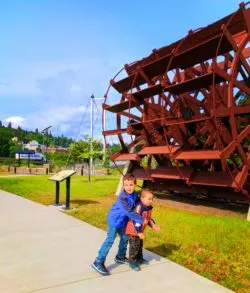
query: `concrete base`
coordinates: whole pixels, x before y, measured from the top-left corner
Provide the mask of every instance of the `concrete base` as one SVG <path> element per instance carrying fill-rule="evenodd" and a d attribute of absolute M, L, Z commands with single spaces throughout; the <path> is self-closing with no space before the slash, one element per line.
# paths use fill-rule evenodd
<path fill-rule="evenodd" d="M 62 207 L 63 205 L 64 204 L 59 204 L 53 203 L 52 206 L 58 207 Z"/>
<path fill-rule="evenodd" d="M 71 207 L 66 209 L 66 206 L 62 204 L 55 204 L 48 206 L 50 207 L 63 212 L 74 209 Z"/>

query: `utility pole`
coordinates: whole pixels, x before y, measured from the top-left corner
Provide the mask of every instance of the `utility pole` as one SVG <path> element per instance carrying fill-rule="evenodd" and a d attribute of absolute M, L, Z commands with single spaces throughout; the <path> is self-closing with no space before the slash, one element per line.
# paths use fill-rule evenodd
<path fill-rule="evenodd" d="M 104 163 L 106 159 L 106 148 L 105 139 L 103 135 L 103 159 Z M 106 113 L 104 109 L 103 114 L 103 129 L 105 132 L 106 126 Z"/>
<path fill-rule="evenodd" d="M 93 156 L 92 158 L 93 150 L 93 119 L 94 115 L 93 110 L 93 103 L 95 98 L 93 94 L 92 94 L 90 98 L 91 98 L 91 113 L 90 130 L 90 140 L 91 138 L 90 145 L 90 172 L 92 175 L 93 171 L 92 173 L 93 167 Z"/>
<path fill-rule="evenodd" d="M 91 98 L 91 111 L 90 128 L 90 140 L 91 138 L 90 147 L 90 154 L 91 152 L 90 161 L 90 169 L 91 175 L 93 172 L 93 159 L 92 155 L 93 151 L 93 123 L 94 115 L 93 106 L 94 100 L 103 100 L 106 98 L 95 98 L 93 94 L 92 94 L 90 98 Z M 104 159 L 105 161 L 105 156 L 106 150 L 105 141 L 103 137 L 103 147 Z M 104 131 L 106 126 L 105 123 L 105 111 L 104 113 Z"/>

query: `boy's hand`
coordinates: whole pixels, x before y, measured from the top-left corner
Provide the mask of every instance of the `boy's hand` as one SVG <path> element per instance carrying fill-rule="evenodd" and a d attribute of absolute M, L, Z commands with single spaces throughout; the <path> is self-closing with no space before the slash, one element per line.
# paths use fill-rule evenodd
<path fill-rule="evenodd" d="M 142 240 L 144 239 L 144 234 L 142 233 L 138 233 L 138 237 Z"/>
<path fill-rule="evenodd" d="M 157 225 L 155 224 L 152 226 L 153 230 L 154 230 L 158 232 L 160 231 L 160 227 Z"/>

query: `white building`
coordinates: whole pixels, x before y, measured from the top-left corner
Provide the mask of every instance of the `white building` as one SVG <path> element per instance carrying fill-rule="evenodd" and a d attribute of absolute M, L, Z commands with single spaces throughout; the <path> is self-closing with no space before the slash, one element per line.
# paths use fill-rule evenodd
<path fill-rule="evenodd" d="M 41 145 L 39 145 L 39 143 L 35 140 L 33 140 L 28 143 L 23 145 L 24 148 L 29 150 L 33 150 L 33 151 L 37 152 L 38 147 L 39 148 L 41 149 Z"/>

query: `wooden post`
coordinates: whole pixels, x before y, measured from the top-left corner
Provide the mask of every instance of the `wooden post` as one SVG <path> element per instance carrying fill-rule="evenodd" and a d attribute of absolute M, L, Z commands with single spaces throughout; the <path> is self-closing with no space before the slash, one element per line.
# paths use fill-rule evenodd
<path fill-rule="evenodd" d="M 90 159 L 88 159 L 88 182 L 89 184 L 91 180 L 91 176 L 90 163 Z"/>

